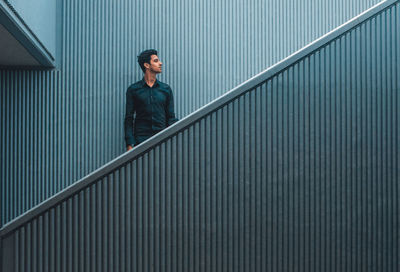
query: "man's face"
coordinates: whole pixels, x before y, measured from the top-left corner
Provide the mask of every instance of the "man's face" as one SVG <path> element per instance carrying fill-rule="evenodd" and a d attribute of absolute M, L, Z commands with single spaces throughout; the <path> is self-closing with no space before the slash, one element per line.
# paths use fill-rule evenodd
<path fill-rule="evenodd" d="M 145 63 L 145 67 L 151 71 L 157 74 L 162 72 L 162 63 L 158 57 L 157 55 L 151 55 L 151 57 L 150 64 Z"/>

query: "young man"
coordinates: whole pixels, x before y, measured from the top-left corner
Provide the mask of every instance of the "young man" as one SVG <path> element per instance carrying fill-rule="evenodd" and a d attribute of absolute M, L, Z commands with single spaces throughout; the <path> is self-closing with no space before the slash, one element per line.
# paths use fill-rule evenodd
<path fill-rule="evenodd" d="M 128 151 L 134 147 L 170 125 L 177 121 L 174 111 L 174 103 L 172 90 L 169 85 L 161 82 L 156 79 L 157 74 L 162 73 L 162 63 L 159 58 L 156 50 L 150 49 L 142 52 L 138 57 L 138 62 L 144 74 L 144 78 L 128 87 L 126 94 L 126 111 L 124 123 L 126 147 Z"/>

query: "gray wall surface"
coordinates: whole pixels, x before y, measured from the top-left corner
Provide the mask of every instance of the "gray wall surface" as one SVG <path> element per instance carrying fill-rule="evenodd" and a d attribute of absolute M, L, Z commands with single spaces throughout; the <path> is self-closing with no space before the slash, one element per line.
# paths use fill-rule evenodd
<path fill-rule="evenodd" d="M 323 0 L 301 1 L 282 0 L 254 1 L 231 0 L 215 1 L 209 0 L 185 1 L 181 0 L 161 1 L 114 1 L 106 0 L 86 1 L 73 0 L 63 1 L 62 56 L 59 69 L 53 71 L 0 70 L 1 133 L 0 137 L 1 165 L 1 226 L 5 223 L 101 166 L 124 152 L 123 122 L 126 87 L 143 76 L 136 62 L 136 55 L 142 50 L 149 47 L 158 49 L 165 68 L 160 79 L 169 83 L 175 92 L 176 110 L 179 117 L 183 117 L 223 94 L 228 90 L 278 61 L 375 4 L 379 0 L 343 0 L 327 1 Z"/>
<path fill-rule="evenodd" d="M 207 113 L 159 142 L 108 172 L 81 190 L 76 191 L 16 228 L 1 232 L 3 248 L 7 250 L 2 265 L 12 271 L 102 271 L 381 271 L 400 271 L 399 229 L 400 225 L 400 159 L 400 46 L 400 1 L 386 9 L 379 9 L 330 38 L 321 45 L 317 44 L 279 69 L 267 71 L 240 88 L 226 102 L 219 102 Z M 130 158 L 129 153 L 119 159 Z"/>
<path fill-rule="evenodd" d="M 56 46 L 57 42 L 56 35 L 57 27 L 56 20 L 56 12 L 57 0 L 0 0 L 9 4 L 16 13 L 22 20 L 24 24 L 28 27 L 53 58 L 57 57 L 56 56 Z"/>

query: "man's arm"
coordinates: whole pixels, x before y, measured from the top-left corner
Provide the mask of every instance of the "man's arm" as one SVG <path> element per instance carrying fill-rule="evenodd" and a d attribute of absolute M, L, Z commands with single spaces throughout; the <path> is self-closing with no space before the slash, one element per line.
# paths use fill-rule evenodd
<path fill-rule="evenodd" d="M 169 88 L 170 92 L 170 94 L 168 103 L 166 112 L 167 116 L 166 116 L 167 121 L 167 125 L 169 126 L 178 121 L 178 120 L 175 115 L 174 108 L 174 100 L 173 93 L 171 88 Z"/>
<path fill-rule="evenodd" d="M 135 144 L 135 139 L 133 133 L 133 121 L 135 109 L 134 108 L 134 103 L 133 94 L 129 87 L 126 93 L 126 109 L 124 123 L 125 134 L 125 138 L 127 149 L 128 151 L 132 149 Z"/>

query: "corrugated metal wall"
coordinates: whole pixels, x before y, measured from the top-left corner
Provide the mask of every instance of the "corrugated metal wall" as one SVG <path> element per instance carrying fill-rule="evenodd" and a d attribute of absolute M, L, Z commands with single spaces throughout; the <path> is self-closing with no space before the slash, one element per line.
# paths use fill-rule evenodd
<path fill-rule="evenodd" d="M 249 1 L 234 0 L 214 1 L 210 0 L 194 1 L 175 0 L 165 1 L 112 1 L 108 0 L 84 1 L 63 1 L 63 52 L 60 67 L 55 71 L 0 71 L 1 129 L 1 226 L 5 223 L 124 152 L 123 122 L 125 91 L 129 84 L 142 78 L 134 57 L 142 50 L 149 47 L 158 48 L 165 67 L 160 79 L 169 82 L 175 92 L 176 110 L 179 117 L 185 116 L 245 80 L 280 60 L 330 30 L 375 4 L 379 0 L 338 0 L 334 1 L 316 0 L 303 2 L 287 0 Z"/>
<path fill-rule="evenodd" d="M 400 271 L 399 231 L 400 227 L 400 162 L 399 158 L 400 112 L 400 6 L 398 2 L 334 40 L 193 124 L 154 148 L 12 232 L 2 243 L 9 248 L 5 258 L 12 271 L 300 271 Z"/>

